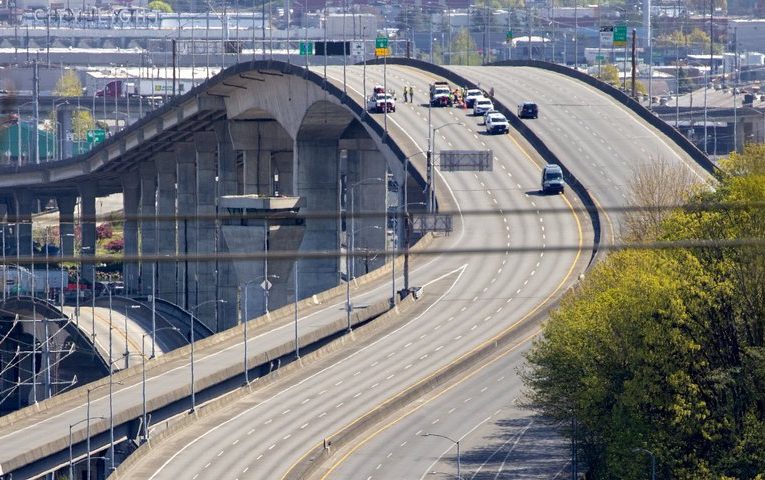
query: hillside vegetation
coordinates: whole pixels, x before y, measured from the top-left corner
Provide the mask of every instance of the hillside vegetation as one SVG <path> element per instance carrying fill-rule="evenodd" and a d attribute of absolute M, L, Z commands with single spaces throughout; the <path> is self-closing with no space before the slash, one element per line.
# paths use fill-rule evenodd
<path fill-rule="evenodd" d="M 571 427 L 564 434 L 574 435 L 578 450 L 580 471 L 587 471 L 589 479 L 650 479 L 650 450 L 656 457 L 657 479 L 765 479 L 765 146 L 749 146 L 742 155 L 733 155 L 722 165 L 730 175 L 721 179 L 716 191 L 689 189 L 686 207 L 667 210 L 656 225 L 656 210 L 646 211 L 649 221 L 631 220 L 632 228 L 650 230 L 626 232 L 626 237 L 648 247 L 655 241 L 672 243 L 672 248 L 639 248 L 617 251 L 595 267 L 552 315 L 541 338 L 527 355 L 529 365 L 523 373 L 531 405 L 551 420 Z"/>

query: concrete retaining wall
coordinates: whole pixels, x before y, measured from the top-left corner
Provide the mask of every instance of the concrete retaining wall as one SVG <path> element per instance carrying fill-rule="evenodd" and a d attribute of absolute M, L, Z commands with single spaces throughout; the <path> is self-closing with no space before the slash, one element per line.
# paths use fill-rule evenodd
<path fill-rule="evenodd" d="M 251 383 L 248 388 L 241 388 L 233 391 L 197 409 L 196 413 L 175 421 L 164 430 L 152 437 L 150 441 L 141 446 L 122 463 L 108 479 L 129 478 L 129 471 L 138 463 L 156 446 L 185 428 L 198 419 L 206 417 L 230 405 L 237 400 L 249 394 L 256 389 L 260 389 L 269 385 L 284 375 L 294 373 L 303 367 L 303 362 L 314 362 L 332 353 L 342 347 L 345 342 L 344 338 L 340 338 L 302 357 L 299 362 L 292 362 L 264 377 L 258 379 L 256 383 Z M 400 302 L 397 308 L 384 313 L 373 322 L 364 325 L 355 330 L 355 337 L 370 337 L 378 331 L 390 326 L 399 320 L 403 314 L 414 304 L 413 296 L 409 296 Z M 312 336 L 314 341 L 319 341 L 346 327 L 345 319 L 336 322 Z M 262 354 L 262 364 L 276 357 L 277 349 Z M 373 307 L 376 312 L 387 308 L 381 304 Z M 293 350 L 291 342 L 286 346 L 288 354 Z"/>

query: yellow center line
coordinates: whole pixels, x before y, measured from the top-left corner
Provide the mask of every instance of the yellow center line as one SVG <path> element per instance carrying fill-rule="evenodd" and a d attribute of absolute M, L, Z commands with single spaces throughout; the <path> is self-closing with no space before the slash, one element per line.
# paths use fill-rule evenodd
<path fill-rule="evenodd" d="M 533 315 L 549 302 L 562 288 L 571 276 L 581 256 L 583 241 L 583 232 L 579 216 L 571 203 L 566 196 L 560 196 L 568 206 L 577 224 L 578 238 L 578 247 L 576 255 L 563 279 L 558 284 L 554 290 L 542 301 L 520 319 L 498 334 L 469 351 L 461 355 L 451 362 L 398 394 L 380 403 L 369 411 L 376 410 L 424 382 L 428 382 L 445 370 L 460 362 L 465 358 L 508 334 L 527 319 Z M 380 433 L 394 425 L 420 407 L 418 407 L 395 419 L 367 436 L 360 441 L 328 469 L 320 479 L 324 480 L 352 454 Z M 487 365 L 505 356 L 514 350 L 523 345 L 541 332 L 541 327 L 512 347 Z M 307 457 L 313 450 L 324 443 L 316 444 L 291 465 L 281 479 L 285 480 L 291 471 Z M 536 166 L 541 169 L 526 149 L 513 138 L 509 136 L 528 159 Z M 360 419 L 357 418 L 326 438 L 331 438 L 341 431 L 349 427 Z M 482 366 L 459 382 L 455 386 L 469 378 L 477 372 L 486 367 Z M 433 397 L 437 398 L 453 386 Z M 429 403 L 424 401 L 423 405 Z"/>

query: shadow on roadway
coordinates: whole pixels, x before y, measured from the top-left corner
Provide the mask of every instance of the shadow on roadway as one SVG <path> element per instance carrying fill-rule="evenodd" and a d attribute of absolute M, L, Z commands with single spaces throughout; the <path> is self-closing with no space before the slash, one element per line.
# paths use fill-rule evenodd
<path fill-rule="evenodd" d="M 488 438 L 486 444 L 480 448 L 463 450 L 461 454 L 461 466 L 463 479 L 487 480 L 499 478 L 508 479 L 564 479 L 570 476 L 570 451 L 569 442 L 558 433 L 558 426 L 546 422 L 544 418 L 536 415 L 529 415 L 518 418 L 500 419 L 494 423 L 497 434 Z M 456 454 L 444 459 L 451 462 L 456 472 Z"/>

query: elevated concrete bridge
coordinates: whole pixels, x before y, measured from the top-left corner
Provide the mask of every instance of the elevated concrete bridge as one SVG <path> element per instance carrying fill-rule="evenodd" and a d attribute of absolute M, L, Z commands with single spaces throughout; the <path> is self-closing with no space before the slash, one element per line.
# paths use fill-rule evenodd
<path fill-rule="evenodd" d="M 344 98 L 343 92 L 317 75 L 281 62 L 254 62 L 234 66 L 189 93 L 160 108 L 87 154 L 53 163 L 4 169 L 0 174 L 0 214 L 7 218 L 3 225 L 6 240 L 15 251 L 5 261 L 21 264 L 44 261 L 32 249 L 33 212 L 53 198 L 60 211 L 61 259 L 82 262 L 82 278 L 93 281 L 96 244 L 96 225 L 109 219 L 96 217 L 96 199 L 119 191 L 124 200 L 124 264 L 125 296 L 141 297 L 150 305 L 152 296 L 193 315 L 207 331 L 220 332 L 238 324 L 243 316 L 252 318 L 296 300 L 295 268 L 299 270 L 299 300 L 336 287 L 346 273 L 338 255 L 299 259 L 265 259 L 263 252 L 340 252 L 349 241 L 339 212 L 348 210 L 351 195 L 356 213 L 378 212 L 355 220 L 355 249 L 384 250 L 390 239 L 400 237 L 386 221 L 384 206 L 399 207 L 404 189 L 387 187 L 405 183 L 397 145 L 356 104 Z M 383 256 L 372 259 L 354 259 L 350 270 L 360 272 L 376 268 L 386 262 Z M 227 254 L 264 258 L 226 262 Z M 409 202 L 419 200 L 420 189 L 412 189 Z M 260 286 L 266 278 L 273 286 L 265 293 Z M 309 218 L 295 219 L 298 211 Z M 206 334 L 197 330 L 197 339 Z"/>
<path fill-rule="evenodd" d="M 286 210 L 330 213 L 339 211 L 341 174 L 349 184 L 365 178 L 384 178 L 388 167 L 401 177 L 388 147 L 358 120 L 358 112 L 350 111 L 333 92 L 322 89 L 323 81 L 312 73 L 301 79 L 296 68 L 283 64 L 258 62 L 238 65 L 143 119 L 88 154 L 52 164 L 4 170 L 0 179 L 0 199 L 10 218 L 18 220 L 18 252 L 23 258 L 31 255 L 31 215 L 39 201 L 56 200 L 61 213 L 62 255 L 92 257 L 95 249 L 95 200 L 116 191 L 124 194 L 125 228 L 125 254 L 129 257 L 250 252 L 264 249 L 264 221 L 239 226 L 215 217 L 234 211 L 271 213 Z M 249 262 L 234 266 L 208 262 L 177 266 L 172 262 L 149 262 L 140 260 L 124 265 L 127 294 L 151 294 L 151 268 L 156 268 L 156 295 L 187 308 L 209 300 L 222 299 L 227 302 L 208 306 L 220 313 L 215 329 L 222 330 L 235 324 L 236 285 L 263 273 L 263 262 Z M 340 242 L 339 222 L 334 219 L 310 219 L 303 225 L 281 225 L 278 219 L 268 225 L 271 250 L 338 250 Z M 301 289 L 308 296 L 338 284 L 340 267 L 337 259 L 300 261 Z M 358 211 L 386 202 L 385 182 L 376 182 L 356 191 L 356 207 Z M 291 286 L 292 264 L 271 262 L 269 274 L 279 275 L 270 282 Z M 383 248 L 385 231 L 362 233 L 356 244 L 371 248 Z M 81 208 L 82 252 L 74 252 L 75 204 Z M 270 301 L 276 305 L 285 303 L 290 294 L 276 287 Z M 249 311 L 260 312 L 259 295 L 252 295 Z M 93 270 L 84 267 L 83 276 L 90 279 Z M 164 219 L 155 223 L 156 214 Z"/>

